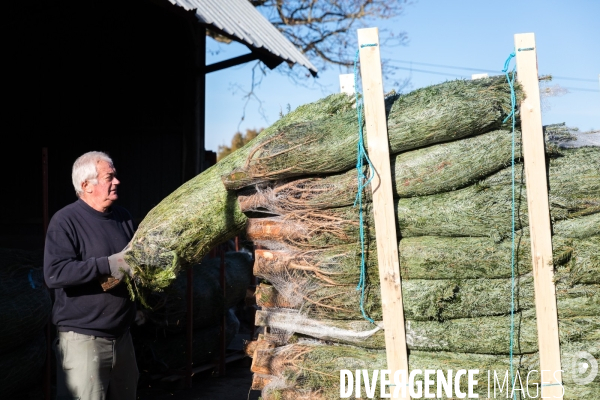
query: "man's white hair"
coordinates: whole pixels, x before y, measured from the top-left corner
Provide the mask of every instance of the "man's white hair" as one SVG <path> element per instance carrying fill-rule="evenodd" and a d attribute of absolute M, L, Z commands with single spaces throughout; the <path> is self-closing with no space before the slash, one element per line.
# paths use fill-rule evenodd
<path fill-rule="evenodd" d="M 72 180 L 77 196 L 79 197 L 83 191 L 82 184 L 87 181 L 94 185 L 98 185 L 98 172 L 96 167 L 99 162 L 104 161 L 108 162 L 113 167 L 113 161 L 106 153 L 97 151 L 91 151 L 82 155 L 74 162 L 72 170 Z"/>

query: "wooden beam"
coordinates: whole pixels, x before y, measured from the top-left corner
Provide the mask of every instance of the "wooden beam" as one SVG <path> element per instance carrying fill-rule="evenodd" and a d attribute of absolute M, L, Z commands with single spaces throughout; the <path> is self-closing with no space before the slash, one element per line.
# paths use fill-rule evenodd
<path fill-rule="evenodd" d="M 224 69 L 235 66 L 258 59 L 259 57 L 258 53 L 251 52 L 251 53 L 236 57 L 226 60 L 208 65 L 201 71 L 198 73 L 204 73 L 206 74 Z"/>
<path fill-rule="evenodd" d="M 262 348 L 258 347 L 255 351 L 253 356 L 251 368 L 251 372 L 262 375 L 276 375 L 278 366 L 274 362 L 275 354 L 273 348 Z"/>
<path fill-rule="evenodd" d="M 341 93 L 345 93 L 350 96 L 355 94 L 354 79 L 354 74 L 340 74 L 339 77 L 340 87 L 340 91 Z"/>
<path fill-rule="evenodd" d="M 264 387 L 273 381 L 274 377 L 270 375 L 267 375 L 253 374 L 253 378 L 251 388 L 251 390 L 260 390 L 264 389 Z"/>
<path fill-rule="evenodd" d="M 404 376 L 408 377 L 408 364 L 401 282 L 399 266 L 395 210 L 393 197 L 388 135 L 384 99 L 379 42 L 378 28 L 358 29 L 358 38 L 366 130 L 369 158 L 375 170 L 375 175 L 371 182 L 379 270 L 381 290 L 381 298 L 386 347 L 387 365 L 393 378 L 395 371 L 405 371 Z M 408 390 L 405 390 L 405 398 L 399 390 L 399 397 L 394 397 L 392 389 L 392 398 L 401 399 L 409 399 Z"/>
<path fill-rule="evenodd" d="M 542 379 L 542 397 L 558 399 L 563 398 L 559 335 L 556 299 L 556 291 L 553 276 L 551 231 L 544 141 L 542 127 L 535 37 L 533 33 L 525 33 L 514 36 L 517 71 L 517 78 L 523 87 L 526 97 L 520 106 L 520 113 L 526 182 L 532 258 L 540 361 L 540 369 L 546 371 Z"/>

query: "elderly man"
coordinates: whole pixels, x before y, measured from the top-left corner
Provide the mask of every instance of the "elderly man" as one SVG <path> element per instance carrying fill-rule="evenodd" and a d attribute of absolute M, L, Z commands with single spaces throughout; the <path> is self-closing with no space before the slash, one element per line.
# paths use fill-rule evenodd
<path fill-rule="evenodd" d="M 114 278 L 112 282 L 121 282 L 126 274 L 132 276 L 131 269 L 123 259 L 123 250 L 132 238 L 136 228 L 129 211 L 114 204 L 118 197 L 117 190 L 119 183 L 113 163 L 108 154 L 93 151 L 84 154 L 75 161 L 72 171 L 72 179 L 78 199 L 55 213 L 50 222 L 47 232 L 44 256 L 44 275 L 47 286 L 54 291 L 52 321 L 57 328 L 57 342 L 55 346 L 57 358 L 57 399 L 110 400 L 136 400 L 138 371 L 129 328 L 134 320 L 136 311 L 135 303 L 130 300 L 126 286 L 122 283 L 104 291 L 99 281 L 108 276 Z"/>

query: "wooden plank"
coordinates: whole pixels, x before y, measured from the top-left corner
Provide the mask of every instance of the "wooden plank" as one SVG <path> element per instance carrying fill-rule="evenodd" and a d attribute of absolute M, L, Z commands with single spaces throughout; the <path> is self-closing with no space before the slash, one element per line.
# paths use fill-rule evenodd
<path fill-rule="evenodd" d="M 489 75 L 486 73 L 480 73 L 478 74 L 472 74 L 471 80 L 480 79 L 487 78 Z"/>
<path fill-rule="evenodd" d="M 340 93 L 345 93 L 350 96 L 355 94 L 355 87 L 354 74 L 341 74 L 339 75 L 340 87 Z"/>
<path fill-rule="evenodd" d="M 551 231 L 544 142 L 542 127 L 535 37 L 533 33 L 515 34 L 515 48 L 517 71 L 517 78 L 523 87 L 526 97 L 520 106 L 520 113 L 526 181 L 532 257 L 540 362 L 540 369 L 545 371 L 542 382 L 549 382 L 542 387 L 542 397 L 562 399 L 562 380 L 555 284 L 553 278 Z"/>
<path fill-rule="evenodd" d="M 264 387 L 273 381 L 274 377 L 270 375 L 267 375 L 253 374 L 253 378 L 251 388 L 251 390 L 260 390 L 264 389 Z"/>
<path fill-rule="evenodd" d="M 387 366 L 393 378 L 395 371 L 404 370 L 404 376 L 408 376 L 408 364 L 405 327 L 397 245 L 395 208 L 393 198 L 389 148 L 382 78 L 378 28 L 358 29 L 358 38 L 365 118 L 365 124 L 369 157 L 375 170 L 375 175 L 371 183 L 373 194 L 373 206 L 380 280 L 384 330 L 386 346 Z M 407 389 L 404 398 L 400 390 L 399 397 L 393 397 L 394 390 L 391 398 L 410 399 Z"/>

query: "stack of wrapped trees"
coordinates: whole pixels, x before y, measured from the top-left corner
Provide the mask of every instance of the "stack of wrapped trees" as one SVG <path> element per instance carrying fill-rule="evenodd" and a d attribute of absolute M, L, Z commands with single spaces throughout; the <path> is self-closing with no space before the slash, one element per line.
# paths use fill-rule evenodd
<path fill-rule="evenodd" d="M 42 252 L 16 249 L 0 249 L 0 319 L 2 323 L 0 327 L 0 386 L 3 398 L 18 399 L 43 399 L 42 383 L 43 379 L 43 368 L 46 358 L 46 344 L 45 327 L 49 321 L 52 304 L 49 292 L 44 285 L 42 269 Z"/>
<path fill-rule="evenodd" d="M 440 136 L 433 142 L 420 142 L 436 136 L 430 125 L 424 130 L 411 124 L 411 116 L 428 113 L 431 119 L 450 111 L 446 98 L 431 97 L 426 109 L 403 108 L 403 126 L 411 135 L 398 146 L 394 106 L 415 94 L 388 99 L 392 104 L 388 116 L 402 286 L 410 369 L 502 371 L 510 370 L 510 313 L 514 306 L 513 368 L 525 376 L 533 368 L 539 371 L 537 335 L 525 184 L 518 133 L 515 140 L 514 187 L 513 182 L 512 133 L 496 126 L 476 131 L 460 123 L 463 115 L 456 113 L 450 127 L 460 126 L 461 135 Z M 356 170 L 324 176 L 301 176 L 265 183 L 262 177 L 283 173 L 316 156 L 296 156 L 301 139 L 285 133 L 275 140 L 257 145 L 245 165 L 224 179 L 227 186 L 238 189 L 238 180 L 245 183 L 238 196 L 242 212 L 267 214 L 249 219 L 246 236 L 263 249 L 256 251 L 255 274 L 266 281 L 258 289 L 257 325 L 267 327 L 267 334 L 251 347 L 256 388 L 262 388 L 264 399 L 331 399 L 340 397 L 340 369 L 386 369 L 386 363 L 374 229 L 370 202 L 365 202 L 363 227 L 364 251 L 361 245 L 360 214 L 355 200 L 358 184 Z M 587 386 L 574 385 L 571 364 L 578 350 L 600 356 L 600 255 L 600 148 L 561 149 L 548 146 L 550 200 L 562 358 L 567 399 L 591 398 L 600 395 L 599 379 Z M 512 213 L 515 209 L 515 297 L 512 305 Z M 502 101 L 494 92 L 478 93 L 484 104 Z M 364 291 L 356 289 L 361 278 L 367 283 Z M 361 259 L 365 256 L 366 272 L 361 276 Z M 308 138 L 304 152 L 314 151 Z M 487 385 L 480 385 L 479 394 L 487 394 Z M 477 84 L 465 82 L 461 91 Z M 366 322 L 363 312 L 376 323 Z M 486 110 L 471 109 L 484 116 Z"/>
<path fill-rule="evenodd" d="M 378 268 L 371 206 L 367 189 L 361 211 L 355 201 L 359 185 L 355 167 L 358 138 L 357 116 L 350 97 L 333 95 L 289 113 L 247 145 L 174 192 L 146 217 L 133 239 L 127 256 L 138 272 L 132 290 L 161 290 L 181 270 L 221 241 L 243 232 L 261 248 L 256 253 L 255 274 L 265 281 L 257 290 L 258 313 L 256 323 L 269 329 L 247 349 L 253 357 L 254 388 L 263 390 L 263 399 L 338 399 L 341 369 L 386 369 L 385 344 L 382 330 Z M 509 85 L 500 77 L 471 81 L 457 80 L 385 98 L 395 198 L 399 254 L 410 369 L 504 371 L 512 368 L 526 372 L 539 367 L 525 186 L 519 132 L 514 136 L 503 122 L 511 110 Z M 549 182 L 562 360 L 565 366 L 579 349 L 599 357 L 600 265 L 597 250 L 600 239 L 600 150 L 596 148 L 561 149 L 548 144 Z M 600 378 L 585 386 L 573 385 L 572 370 L 563 374 L 567 398 L 591 398 L 600 395 Z M 510 340 L 512 309 L 514 313 L 514 340 Z M 515 275 L 514 308 L 511 300 L 513 271 Z M 514 270 L 512 264 L 513 230 L 515 247 Z M 524 97 L 517 86 L 517 99 Z M 362 280 L 365 290 L 356 290 Z"/>

